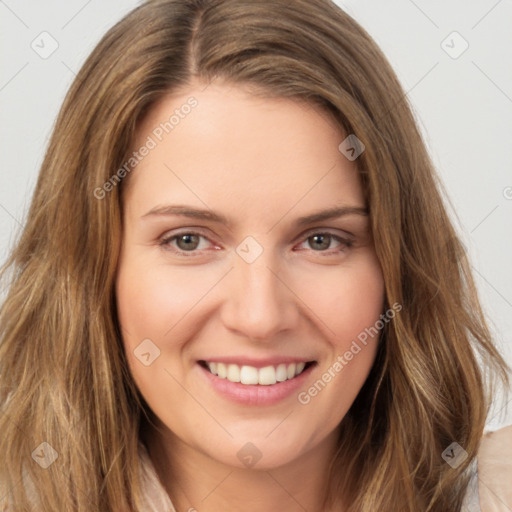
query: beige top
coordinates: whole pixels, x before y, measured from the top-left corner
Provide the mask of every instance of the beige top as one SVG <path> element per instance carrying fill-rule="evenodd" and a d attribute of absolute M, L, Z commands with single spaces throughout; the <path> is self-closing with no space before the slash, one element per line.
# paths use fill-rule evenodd
<path fill-rule="evenodd" d="M 474 466 L 474 475 L 468 488 L 461 512 L 512 512 L 512 425 L 493 432 L 487 432 L 484 436 Z M 176 512 L 174 507 L 159 479 L 145 447 L 140 442 L 140 451 L 143 475 L 143 484 L 146 490 L 147 512 Z"/>
<path fill-rule="evenodd" d="M 483 438 L 477 457 L 478 463 L 478 471 L 468 489 L 465 504 L 461 512 L 512 512 L 512 424 L 499 430 L 486 433 Z"/>

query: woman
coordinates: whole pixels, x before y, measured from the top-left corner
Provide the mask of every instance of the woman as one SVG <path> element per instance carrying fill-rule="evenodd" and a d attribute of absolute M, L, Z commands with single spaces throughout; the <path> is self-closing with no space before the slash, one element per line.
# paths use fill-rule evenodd
<path fill-rule="evenodd" d="M 107 33 L 80 71 L 62 107 L 42 168 L 26 226 L 4 272 L 10 287 L 0 316 L 1 452 L 6 462 L 0 470 L 4 509 L 101 511 L 184 510 L 447 511 L 487 505 L 475 491 L 476 454 L 483 453 L 486 489 L 507 481 L 511 468 L 502 465 L 498 479 L 490 476 L 493 449 L 504 455 L 510 448 L 510 428 L 481 440 L 496 382 L 509 385 L 508 367 L 494 346 L 480 308 L 465 254 L 445 211 L 436 176 L 396 76 L 371 38 L 345 13 L 328 1 L 156 0 L 138 7 Z"/>

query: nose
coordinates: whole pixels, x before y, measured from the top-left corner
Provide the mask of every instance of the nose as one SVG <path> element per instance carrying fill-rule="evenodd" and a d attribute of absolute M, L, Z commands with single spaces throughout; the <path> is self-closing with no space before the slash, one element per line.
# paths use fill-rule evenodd
<path fill-rule="evenodd" d="M 254 262 L 249 263 L 234 253 L 234 268 L 230 273 L 225 291 L 225 299 L 222 310 L 222 322 L 226 328 L 246 338 L 263 342 L 272 342 L 280 332 L 295 329 L 300 317 L 298 299 L 293 292 L 293 286 L 289 278 L 283 271 L 282 267 L 271 254 L 269 250 L 265 250 Z"/>

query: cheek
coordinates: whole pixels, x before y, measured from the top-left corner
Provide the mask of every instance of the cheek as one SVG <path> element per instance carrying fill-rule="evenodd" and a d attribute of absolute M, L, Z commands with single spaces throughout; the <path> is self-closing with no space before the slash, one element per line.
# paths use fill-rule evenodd
<path fill-rule="evenodd" d="M 384 283 L 381 269 L 376 257 L 370 253 L 367 258 L 361 259 L 353 266 L 346 265 L 330 275 L 329 279 L 316 279 L 316 286 L 310 286 L 310 305 L 322 322 L 316 322 L 325 326 L 326 340 L 330 346 L 329 354 L 320 366 L 316 380 L 300 391 L 298 401 L 310 412 L 314 410 L 314 417 L 326 418 L 320 429 L 324 434 L 333 430 L 340 423 L 358 394 L 368 376 L 376 356 L 380 331 L 374 328 L 383 313 L 384 297 Z"/>
<path fill-rule="evenodd" d="M 157 340 L 168 338 L 169 331 L 183 319 L 194 305 L 207 290 L 211 279 L 203 278 L 201 273 L 196 273 L 191 282 L 191 273 L 174 269 L 171 273 L 168 267 L 150 262 L 139 261 L 135 258 L 131 260 L 126 260 L 120 265 L 116 287 L 116 291 L 119 321 L 131 344 L 146 338 Z"/>
<path fill-rule="evenodd" d="M 200 278 L 191 282 L 190 275 L 175 269 L 171 272 L 169 267 L 149 260 L 136 254 L 128 254 L 120 260 L 116 283 L 116 296 L 118 315 L 125 350 L 132 377 L 150 407 L 154 410 L 159 410 L 163 407 L 179 407 L 179 399 L 173 404 L 173 399 L 180 396 L 179 388 L 174 386 L 174 382 L 167 371 L 178 374 L 171 363 L 175 360 L 179 360 L 178 354 L 190 335 L 183 330 L 187 327 L 186 319 L 192 307 L 205 292 L 205 283 L 200 284 Z"/>
<path fill-rule="evenodd" d="M 301 296 L 307 297 L 306 303 L 325 328 L 325 332 L 332 345 L 343 351 L 348 344 L 367 328 L 374 325 L 383 311 L 384 299 L 384 282 L 380 266 L 375 255 L 370 253 L 353 264 L 342 265 L 335 269 L 331 268 L 320 270 L 318 274 L 304 281 Z"/>

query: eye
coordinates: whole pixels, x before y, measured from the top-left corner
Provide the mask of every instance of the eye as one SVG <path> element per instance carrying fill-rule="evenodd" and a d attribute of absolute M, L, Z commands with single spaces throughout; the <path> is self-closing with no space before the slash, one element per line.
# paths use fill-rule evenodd
<path fill-rule="evenodd" d="M 169 235 L 162 237 L 158 244 L 163 248 L 184 256 L 195 256 L 203 250 L 207 250 L 208 243 L 201 245 L 201 240 L 209 241 L 209 239 L 200 233 L 192 231 L 186 231 L 180 233 Z M 353 241 L 347 238 L 342 237 L 329 232 L 322 232 L 320 231 L 309 234 L 300 245 L 308 244 L 313 251 L 330 255 L 334 253 L 339 253 L 353 246 Z M 331 246 L 334 241 L 339 246 L 333 250 Z"/>
<path fill-rule="evenodd" d="M 205 249 L 199 246 L 201 245 L 200 241 L 201 239 L 208 240 L 206 237 L 196 232 L 183 232 L 169 236 L 165 236 L 160 240 L 159 244 L 165 248 L 181 254 L 192 253 L 198 250 Z"/>
<path fill-rule="evenodd" d="M 341 252 L 348 248 L 352 247 L 353 241 L 347 238 L 344 238 L 329 232 L 316 232 L 309 234 L 302 244 L 308 243 L 311 248 L 316 252 L 328 252 L 330 255 L 332 251 L 325 250 L 330 248 L 332 241 L 336 241 L 341 247 L 338 247 L 334 252 Z"/>

